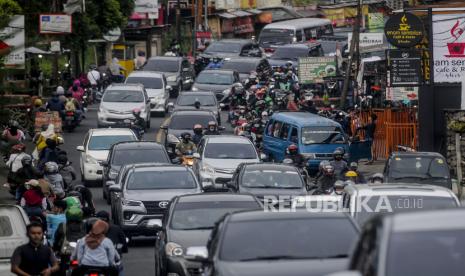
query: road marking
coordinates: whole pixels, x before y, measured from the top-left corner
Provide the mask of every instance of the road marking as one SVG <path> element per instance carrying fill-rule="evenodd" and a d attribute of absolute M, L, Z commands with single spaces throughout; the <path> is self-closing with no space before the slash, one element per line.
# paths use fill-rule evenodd
<path fill-rule="evenodd" d="M 156 142 L 160 144 L 161 144 L 161 141 L 162 135 L 164 131 L 163 129 L 159 128 L 159 129 L 156 135 Z M 165 125 L 169 119 L 170 117 L 166 118 L 160 125 L 160 127 Z"/>

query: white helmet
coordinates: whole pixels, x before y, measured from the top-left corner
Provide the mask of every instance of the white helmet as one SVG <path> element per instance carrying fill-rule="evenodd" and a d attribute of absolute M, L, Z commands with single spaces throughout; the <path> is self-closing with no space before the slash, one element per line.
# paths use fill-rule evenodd
<path fill-rule="evenodd" d="M 64 95 L 65 93 L 65 91 L 63 87 L 62 86 L 58 86 L 56 90 L 57 95 L 61 96 L 59 95 Z"/>

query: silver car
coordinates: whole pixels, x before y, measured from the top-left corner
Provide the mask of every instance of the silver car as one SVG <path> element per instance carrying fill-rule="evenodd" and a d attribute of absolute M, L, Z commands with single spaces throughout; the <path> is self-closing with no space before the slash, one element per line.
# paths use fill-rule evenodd
<path fill-rule="evenodd" d="M 127 168 L 126 174 L 122 176 L 121 185 L 116 184 L 109 187 L 110 192 L 115 193 L 116 202 L 113 202 L 115 214 L 114 218 L 117 225 L 121 226 L 127 236 L 153 236 L 156 234 L 155 227 L 160 227 L 164 217 L 168 210 L 171 199 L 176 196 L 190 194 L 201 193 L 201 188 L 191 169 L 185 166 L 175 165 L 164 165 L 152 163 L 154 164 L 134 164 L 132 168 Z"/>
<path fill-rule="evenodd" d="M 223 185 L 223 180 L 232 179 L 233 174 L 240 163 L 256 163 L 261 161 L 265 156 L 260 156 L 252 142 L 245 137 L 239 136 L 231 136 L 222 135 L 220 136 L 205 136 L 199 144 L 198 153 L 195 153 L 196 160 L 193 167 L 202 186 L 203 187 Z"/>
<path fill-rule="evenodd" d="M 128 76 L 126 80 L 126 84 L 131 83 L 139 83 L 143 85 L 150 99 L 150 109 L 152 113 L 161 113 L 163 116 L 167 111 L 167 106 L 171 88 L 167 83 L 165 76 L 161 73 L 148 71 L 134 71 Z"/>
<path fill-rule="evenodd" d="M 148 128 L 150 128 L 150 100 L 143 85 L 139 84 L 111 84 L 105 91 L 99 106 L 98 115 L 98 127 L 109 127 L 126 126 L 126 120 L 134 118 L 133 114 L 133 110 L 137 108 L 141 110 L 141 116 L 146 122 Z"/>

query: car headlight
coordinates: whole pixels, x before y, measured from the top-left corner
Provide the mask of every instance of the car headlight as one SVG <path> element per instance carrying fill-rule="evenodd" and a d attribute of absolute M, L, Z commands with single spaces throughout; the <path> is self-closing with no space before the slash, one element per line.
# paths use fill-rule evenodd
<path fill-rule="evenodd" d="M 182 247 L 180 245 L 173 242 L 168 242 L 165 247 L 165 252 L 167 256 L 182 256 L 184 252 L 183 251 Z"/>
<path fill-rule="evenodd" d="M 177 76 L 175 75 L 173 76 L 171 76 L 167 77 L 167 81 L 174 82 L 177 80 Z"/>
<path fill-rule="evenodd" d="M 99 164 L 97 160 L 91 156 L 90 155 L 86 155 L 86 163 L 93 164 Z"/>
<path fill-rule="evenodd" d="M 121 203 L 126 206 L 133 206 L 137 207 L 138 206 L 142 206 L 142 202 L 141 201 L 133 200 L 126 199 L 122 199 Z"/>
<path fill-rule="evenodd" d="M 109 172 L 108 177 L 113 180 L 114 178 L 115 180 L 118 174 L 118 171 L 111 169 Z"/>
<path fill-rule="evenodd" d="M 203 165 L 202 170 L 204 173 L 211 174 L 211 175 L 215 174 L 215 172 L 214 168 L 211 167 L 206 165 Z"/>
<path fill-rule="evenodd" d="M 302 153 L 303 156 L 307 159 L 315 159 L 316 157 L 317 156 L 313 153 Z"/>
<path fill-rule="evenodd" d="M 194 86 L 190 89 L 193 91 L 198 91 L 198 88 Z"/>
<path fill-rule="evenodd" d="M 180 142 L 179 138 L 172 134 L 168 134 L 167 137 L 168 144 L 169 143 L 174 144 L 172 143 L 176 144 Z"/>

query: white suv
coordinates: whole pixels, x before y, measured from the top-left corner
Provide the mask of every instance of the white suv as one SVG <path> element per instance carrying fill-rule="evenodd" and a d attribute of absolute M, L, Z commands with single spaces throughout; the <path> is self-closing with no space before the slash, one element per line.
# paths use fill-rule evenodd
<path fill-rule="evenodd" d="M 103 168 L 100 162 L 107 160 L 109 150 L 113 144 L 126 141 L 137 141 L 137 137 L 133 131 L 129 129 L 123 129 L 111 128 L 109 129 L 90 129 L 86 135 L 82 146 L 78 146 L 77 150 L 81 152 L 80 161 L 81 178 L 84 183 L 91 181 L 98 181 L 102 180 L 103 174 Z"/>
<path fill-rule="evenodd" d="M 102 97 L 98 113 L 98 127 L 118 127 L 127 126 L 126 120 L 134 118 L 133 114 L 133 110 L 137 108 L 141 110 L 141 117 L 147 122 L 147 128 L 150 128 L 150 100 L 144 87 L 142 84 L 111 84 L 105 91 Z"/>

